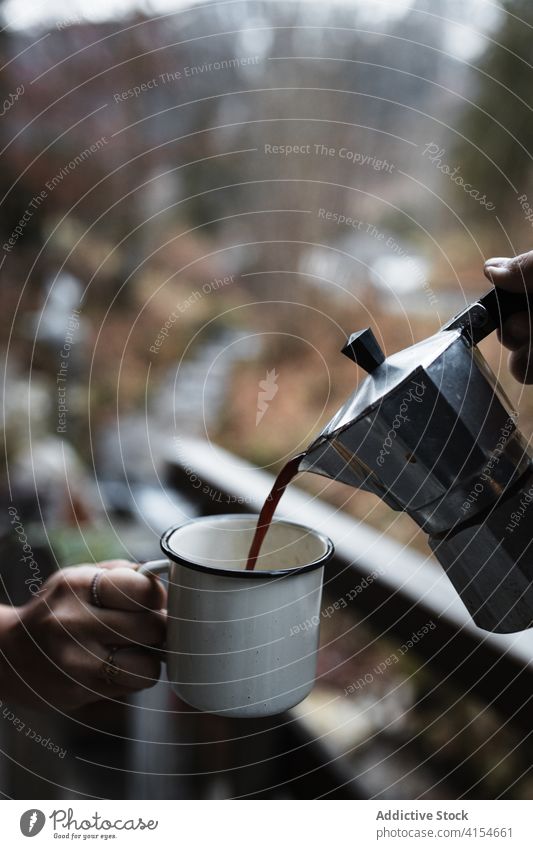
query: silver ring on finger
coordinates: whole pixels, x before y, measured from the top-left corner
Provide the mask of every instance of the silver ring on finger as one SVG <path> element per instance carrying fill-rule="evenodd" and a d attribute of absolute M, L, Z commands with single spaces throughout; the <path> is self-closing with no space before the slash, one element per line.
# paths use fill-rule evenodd
<path fill-rule="evenodd" d="M 104 606 L 101 599 L 98 589 L 98 585 L 100 578 L 104 571 L 105 570 L 99 569 L 94 575 L 90 587 L 90 595 L 91 601 L 96 607 L 103 608 Z"/>

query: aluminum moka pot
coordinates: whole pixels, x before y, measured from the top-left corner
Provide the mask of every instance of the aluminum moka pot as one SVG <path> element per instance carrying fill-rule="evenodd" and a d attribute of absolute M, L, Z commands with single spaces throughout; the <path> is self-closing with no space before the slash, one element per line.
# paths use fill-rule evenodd
<path fill-rule="evenodd" d="M 529 309 L 527 297 L 494 289 L 451 320 L 438 333 L 386 359 L 370 327 L 351 336 L 342 351 L 369 373 L 307 451 L 299 467 L 379 495 L 392 509 L 407 512 L 429 536 L 429 543 L 477 625 L 487 631 L 509 633 L 533 626 L 533 464 L 527 445 L 515 423 L 516 415 L 476 344 L 498 327 L 513 313 Z"/>

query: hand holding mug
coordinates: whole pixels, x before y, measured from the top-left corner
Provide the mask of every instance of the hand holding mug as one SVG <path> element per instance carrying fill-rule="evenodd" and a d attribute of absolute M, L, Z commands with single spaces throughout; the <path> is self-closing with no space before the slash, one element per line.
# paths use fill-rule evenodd
<path fill-rule="evenodd" d="M 139 573 L 130 562 L 118 560 L 92 565 L 82 565 L 61 570 L 51 576 L 31 601 L 19 608 L 1 607 L 0 626 L 0 696 L 42 708 L 43 701 L 61 709 L 70 710 L 106 698 L 119 698 L 156 684 L 160 673 L 160 659 L 151 647 L 163 644 L 165 630 L 165 593 L 160 583 Z"/>

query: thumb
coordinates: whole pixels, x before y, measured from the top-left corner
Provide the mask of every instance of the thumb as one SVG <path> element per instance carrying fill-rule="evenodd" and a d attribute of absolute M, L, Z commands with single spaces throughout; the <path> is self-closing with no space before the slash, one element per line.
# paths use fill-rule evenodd
<path fill-rule="evenodd" d="M 487 260 L 484 267 L 484 275 L 492 282 L 494 286 L 513 292 L 533 291 L 533 250 L 511 258 L 501 257 L 494 257 Z"/>

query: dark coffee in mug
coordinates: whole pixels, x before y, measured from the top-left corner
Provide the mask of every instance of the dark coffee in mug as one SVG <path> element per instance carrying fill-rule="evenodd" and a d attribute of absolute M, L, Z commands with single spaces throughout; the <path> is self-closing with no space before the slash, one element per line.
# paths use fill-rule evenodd
<path fill-rule="evenodd" d="M 287 462 L 278 475 L 270 492 L 265 501 L 261 510 L 252 542 L 249 551 L 246 566 L 246 570 L 254 570 L 264 540 L 272 521 L 276 509 L 287 487 L 298 474 L 300 464 L 305 454 L 301 453 Z"/>

